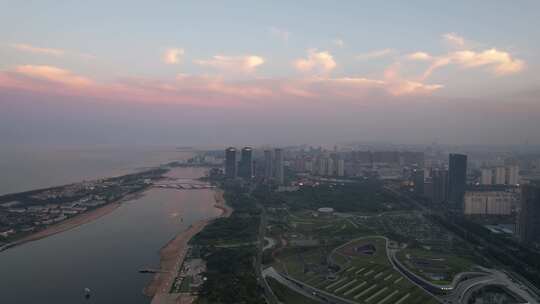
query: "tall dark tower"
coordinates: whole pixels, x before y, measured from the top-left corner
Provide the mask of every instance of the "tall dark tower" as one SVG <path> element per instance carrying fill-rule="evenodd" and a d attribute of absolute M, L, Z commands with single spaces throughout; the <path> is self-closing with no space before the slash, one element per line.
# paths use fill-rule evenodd
<path fill-rule="evenodd" d="M 432 196 L 433 203 L 439 204 L 447 201 L 448 197 L 448 171 L 444 169 L 436 169 L 431 171 L 432 179 L 432 186 L 433 198 Z"/>
<path fill-rule="evenodd" d="M 236 178 L 237 174 L 236 155 L 236 148 L 232 147 L 230 147 L 225 150 L 225 173 L 226 177 L 232 179 Z"/>
<path fill-rule="evenodd" d="M 518 219 L 518 232 L 520 241 L 526 245 L 535 242 L 540 243 L 540 183 L 528 184 L 522 186 L 521 197 L 521 208 Z"/>
<path fill-rule="evenodd" d="M 449 168 L 448 191 L 448 200 L 451 208 L 457 211 L 463 210 L 463 201 L 466 188 L 467 160 L 467 156 L 460 154 L 449 154 Z"/>
<path fill-rule="evenodd" d="M 264 151 L 265 167 L 265 171 L 264 176 L 267 181 L 272 179 L 273 173 L 273 164 L 272 151 L 270 150 L 266 150 Z"/>
<path fill-rule="evenodd" d="M 284 170 L 283 165 L 284 167 L 283 160 L 283 150 L 278 148 L 274 150 L 274 155 L 275 159 L 274 166 L 274 172 L 275 180 L 279 185 L 283 185 L 284 181 Z"/>
<path fill-rule="evenodd" d="M 412 177 L 414 185 L 414 190 L 417 195 L 424 195 L 424 170 L 422 169 L 414 169 L 412 175 Z"/>
<path fill-rule="evenodd" d="M 251 147 L 244 147 L 241 151 L 241 158 L 239 166 L 239 176 L 245 179 L 251 179 L 253 175 L 253 167 L 252 152 L 253 152 Z"/>

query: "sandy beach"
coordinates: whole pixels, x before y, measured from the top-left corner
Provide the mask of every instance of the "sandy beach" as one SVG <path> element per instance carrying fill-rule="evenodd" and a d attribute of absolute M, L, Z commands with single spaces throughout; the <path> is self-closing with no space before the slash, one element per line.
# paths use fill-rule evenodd
<path fill-rule="evenodd" d="M 160 252 L 160 265 L 161 273 L 156 273 L 150 283 L 143 291 L 146 296 L 153 297 L 151 304 L 170 303 L 175 303 L 181 299 L 175 299 L 172 295 L 168 293 L 183 261 L 188 250 L 188 244 L 190 239 L 204 228 L 209 223 L 216 218 L 231 216 L 232 208 L 226 205 L 223 195 L 223 190 L 217 189 L 214 196 L 215 200 L 215 207 L 223 212 L 217 217 L 199 221 L 190 226 L 186 231 L 180 233 L 163 247 Z"/>
<path fill-rule="evenodd" d="M 6 245 L 6 249 L 12 248 L 23 244 L 41 239 L 66 231 L 93 221 L 112 212 L 122 205 L 120 203 L 133 199 L 146 190 L 147 189 L 130 194 L 117 201 L 109 203 L 105 205 L 92 210 L 77 215 L 59 223 L 50 226 L 44 229 L 27 236 L 21 239 Z"/>

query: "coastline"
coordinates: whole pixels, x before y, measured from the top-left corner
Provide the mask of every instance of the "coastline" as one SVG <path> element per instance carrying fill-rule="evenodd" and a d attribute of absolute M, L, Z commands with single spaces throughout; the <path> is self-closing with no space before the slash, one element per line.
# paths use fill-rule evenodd
<path fill-rule="evenodd" d="M 208 224 L 215 219 L 231 216 L 233 209 L 227 205 L 223 196 L 224 192 L 222 189 L 216 189 L 214 196 L 215 202 L 214 207 L 222 211 L 218 216 L 199 221 L 193 224 L 186 230 L 178 234 L 163 247 L 160 251 L 160 267 L 161 273 L 156 273 L 149 284 L 144 288 L 143 293 L 152 298 L 151 304 L 170 303 L 176 303 L 177 299 L 173 295 L 169 294 L 172 284 L 184 260 L 189 247 L 188 242 Z"/>
<path fill-rule="evenodd" d="M 50 226 L 37 232 L 31 234 L 16 241 L 7 244 L 0 248 L 0 252 L 34 241 L 38 240 L 60 233 L 70 230 L 98 219 L 112 212 L 122 205 L 122 203 L 133 199 L 142 194 L 146 189 L 137 191 L 127 195 L 113 202 L 109 203 L 97 208 L 74 216 L 59 223 Z"/>

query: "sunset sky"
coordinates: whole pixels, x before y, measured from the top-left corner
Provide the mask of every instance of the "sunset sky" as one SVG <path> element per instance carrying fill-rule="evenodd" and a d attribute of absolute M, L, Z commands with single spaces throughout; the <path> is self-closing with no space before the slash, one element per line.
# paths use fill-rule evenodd
<path fill-rule="evenodd" d="M 220 144 L 304 143 L 352 141 L 384 141 L 420 143 L 436 142 L 455 144 L 503 144 L 540 143 L 540 1 L 387 1 L 383 3 L 368 1 L 2 1 L 0 36 L 0 138 L 4 143 L 75 144 Z"/>

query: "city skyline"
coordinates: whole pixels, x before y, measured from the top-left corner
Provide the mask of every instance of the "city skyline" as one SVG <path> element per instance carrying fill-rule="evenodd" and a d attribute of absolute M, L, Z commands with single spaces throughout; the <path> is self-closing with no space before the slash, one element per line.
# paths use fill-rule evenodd
<path fill-rule="evenodd" d="M 323 2 L 259 4 L 236 1 L 226 4 L 170 3 L 135 5 L 119 2 L 112 4 L 93 2 L 88 4 L 33 2 L 11 4 L 0 15 L 5 24 L 17 24 L 16 28 L 7 26 L 0 30 L 0 135 L 8 143 L 96 144 L 125 143 L 223 145 L 227 143 L 294 143 L 301 137 L 308 143 L 360 140 L 429 143 L 435 141 L 452 144 L 540 144 L 538 96 L 539 43 L 531 38 L 538 32 L 534 13 L 540 7 L 533 1 L 516 4 L 501 2 L 436 4 L 428 2 L 405 3 L 393 2 L 378 6 L 357 2 L 342 2 L 338 14 L 331 5 Z M 32 17 L 33 23 L 19 22 Z"/>

